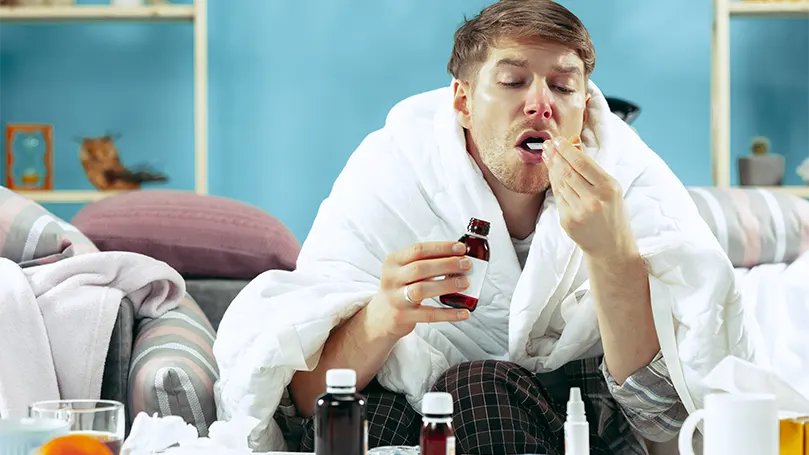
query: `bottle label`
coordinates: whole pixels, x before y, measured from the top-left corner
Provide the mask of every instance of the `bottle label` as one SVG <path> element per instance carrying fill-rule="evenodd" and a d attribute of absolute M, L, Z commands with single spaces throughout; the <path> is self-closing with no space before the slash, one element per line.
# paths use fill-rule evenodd
<path fill-rule="evenodd" d="M 446 447 L 447 451 L 446 454 L 449 455 L 455 455 L 455 436 L 451 436 L 447 438 Z"/>
<path fill-rule="evenodd" d="M 369 449 L 368 444 L 368 422 L 366 419 L 364 422 L 364 454 L 367 454 Z"/>
<path fill-rule="evenodd" d="M 477 299 L 480 297 L 483 284 L 489 266 L 489 262 L 469 256 L 465 257 L 472 262 L 472 269 L 465 275 L 468 277 L 470 285 L 467 289 L 461 292 L 461 294 Z"/>

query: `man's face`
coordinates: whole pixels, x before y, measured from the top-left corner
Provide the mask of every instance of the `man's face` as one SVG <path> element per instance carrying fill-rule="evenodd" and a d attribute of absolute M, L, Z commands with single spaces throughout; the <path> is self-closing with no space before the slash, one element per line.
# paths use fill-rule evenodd
<path fill-rule="evenodd" d="M 455 107 L 462 125 L 467 131 L 467 149 L 505 188 L 515 192 L 532 194 L 543 193 L 549 186 L 548 170 L 540 154 L 531 152 L 524 139 L 537 143 L 542 139 L 549 139 L 559 136 L 570 138 L 580 134 L 585 120 L 585 112 L 589 97 L 586 92 L 583 62 L 573 50 L 562 45 L 539 40 L 517 42 L 504 40 L 490 50 L 488 59 L 483 63 L 473 81 L 455 82 Z"/>

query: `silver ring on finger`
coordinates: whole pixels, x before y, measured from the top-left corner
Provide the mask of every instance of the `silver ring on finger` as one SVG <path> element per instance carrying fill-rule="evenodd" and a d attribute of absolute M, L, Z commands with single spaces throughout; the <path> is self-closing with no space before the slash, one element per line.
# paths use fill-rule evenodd
<path fill-rule="evenodd" d="M 409 286 L 411 285 L 406 285 L 403 289 L 405 300 L 410 303 L 414 305 L 418 303 L 416 302 L 415 302 L 410 298 L 409 293 Z"/>

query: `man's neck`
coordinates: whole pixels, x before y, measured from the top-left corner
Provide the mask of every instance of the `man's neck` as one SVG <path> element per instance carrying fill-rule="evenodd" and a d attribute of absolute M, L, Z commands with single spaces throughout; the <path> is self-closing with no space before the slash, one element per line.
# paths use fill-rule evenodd
<path fill-rule="evenodd" d="M 496 198 L 502 210 L 505 222 L 511 236 L 517 239 L 524 239 L 534 232 L 539 214 L 544 201 L 544 194 L 527 194 L 517 193 L 506 188 L 486 169 L 484 175 Z"/>
<path fill-rule="evenodd" d="M 486 181 L 492 190 L 501 208 L 510 236 L 517 239 L 524 239 L 534 232 L 537 220 L 544 201 L 544 193 L 534 194 L 517 193 L 507 188 L 496 178 L 482 161 L 476 147 L 466 131 L 466 137 L 467 149 L 481 170 Z"/>

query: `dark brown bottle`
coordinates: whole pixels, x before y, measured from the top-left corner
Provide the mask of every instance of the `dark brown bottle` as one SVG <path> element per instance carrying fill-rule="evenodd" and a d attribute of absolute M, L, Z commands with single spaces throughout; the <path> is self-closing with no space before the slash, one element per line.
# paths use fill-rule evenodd
<path fill-rule="evenodd" d="M 334 369 L 326 371 L 326 393 L 320 396 L 316 402 L 314 421 L 314 430 L 315 436 L 314 447 L 316 455 L 366 455 L 368 450 L 367 442 L 366 400 L 364 396 L 356 392 L 356 371 L 349 369 Z"/>
<path fill-rule="evenodd" d="M 420 435 L 420 455 L 455 455 L 455 439 L 452 425 L 453 399 L 451 394 L 442 392 L 433 392 L 425 394 L 422 405 L 423 422 Z"/>
<path fill-rule="evenodd" d="M 467 309 L 473 312 L 476 308 L 485 276 L 487 271 L 490 252 L 487 238 L 490 228 L 490 223 L 476 218 L 471 218 L 468 224 L 467 231 L 458 241 L 467 245 L 466 255 L 472 262 L 472 268 L 467 274 L 470 284 L 468 288 L 461 293 L 455 293 L 440 296 L 439 300 L 443 304 L 451 307 Z"/>

